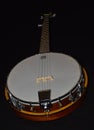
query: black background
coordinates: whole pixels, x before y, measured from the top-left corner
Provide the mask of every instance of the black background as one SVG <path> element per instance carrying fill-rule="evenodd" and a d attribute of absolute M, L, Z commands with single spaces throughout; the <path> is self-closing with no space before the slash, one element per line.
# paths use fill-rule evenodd
<path fill-rule="evenodd" d="M 40 1 L 40 2 L 32 0 L 30 3 L 25 1 L 20 3 L 18 2 L 6 3 L 0 4 L 2 5 L 1 14 L 1 18 L 2 24 L 1 24 L 0 53 L 0 117 L 1 117 L 0 121 L 0 125 L 3 129 L 7 128 L 8 129 L 14 129 L 26 130 L 31 129 L 35 130 L 40 129 L 55 129 L 53 130 L 62 129 L 70 129 L 74 130 L 83 129 L 93 129 L 94 103 L 94 67 L 94 63 L 93 54 L 94 50 L 93 46 L 94 40 L 94 22 L 93 18 L 94 16 L 94 12 L 93 3 L 90 1 L 63 1 L 57 0 L 59 1 Z M 50 20 L 50 47 L 51 51 L 65 53 L 72 56 L 78 60 L 80 64 L 86 68 L 88 74 L 89 80 L 88 88 L 87 92 L 86 97 L 83 104 L 79 108 L 69 115 L 63 118 L 54 121 L 48 122 L 35 122 L 26 120 L 19 117 L 15 115 L 15 113 L 11 110 L 4 97 L 4 88 L 6 84 L 7 77 L 12 68 L 16 64 L 23 59 L 38 53 L 40 38 L 41 29 L 37 25 L 42 22 L 39 17 L 44 13 L 50 11 L 56 13 L 56 17 Z"/>

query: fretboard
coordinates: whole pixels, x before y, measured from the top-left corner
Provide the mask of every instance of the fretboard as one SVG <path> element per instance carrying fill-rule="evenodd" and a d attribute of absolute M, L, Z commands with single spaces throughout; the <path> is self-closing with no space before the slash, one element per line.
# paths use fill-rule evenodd
<path fill-rule="evenodd" d="M 40 44 L 40 48 L 39 53 L 44 53 L 49 52 L 49 15 L 44 15 L 44 19 L 42 27 L 41 37 Z"/>

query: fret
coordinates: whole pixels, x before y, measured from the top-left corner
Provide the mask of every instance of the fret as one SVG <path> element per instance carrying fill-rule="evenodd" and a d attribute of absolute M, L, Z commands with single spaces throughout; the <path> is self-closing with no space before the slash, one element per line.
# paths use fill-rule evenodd
<path fill-rule="evenodd" d="M 40 48 L 39 53 L 44 53 L 49 52 L 49 15 L 44 15 L 44 19 L 42 27 L 41 37 L 40 44 Z"/>

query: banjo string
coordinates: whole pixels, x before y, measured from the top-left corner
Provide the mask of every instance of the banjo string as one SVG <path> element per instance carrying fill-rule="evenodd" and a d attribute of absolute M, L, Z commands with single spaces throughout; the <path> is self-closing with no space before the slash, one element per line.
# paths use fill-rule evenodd
<path fill-rule="evenodd" d="M 49 75 L 50 77 L 49 72 L 50 72 L 49 69 L 49 55 L 45 55 L 47 54 L 43 55 L 42 55 L 40 59 L 41 59 L 40 62 L 41 60 L 40 66 L 41 64 L 40 68 L 40 72 L 41 70 L 40 74 L 39 78 L 40 77 L 39 81 L 40 79 L 39 83 L 41 87 L 42 85 L 41 89 L 44 90 L 49 89 Z M 45 37 L 41 37 L 43 41 L 41 42 L 47 42 L 47 44 L 49 44 L 49 37 L 48 32 L 49 34 L 48 30 L 49 32 L 49 16 L 45 16 L 45 22 L 44 23 L 46 24 L 44 24 L 46 27 L 44 31 L 44 35 L 43 36 Z M 48 46 L 47 48 L 48 45 L 47 46 L 43 46 L 44 48 L 44 52 L 46 48 L 48 51 Z"/>

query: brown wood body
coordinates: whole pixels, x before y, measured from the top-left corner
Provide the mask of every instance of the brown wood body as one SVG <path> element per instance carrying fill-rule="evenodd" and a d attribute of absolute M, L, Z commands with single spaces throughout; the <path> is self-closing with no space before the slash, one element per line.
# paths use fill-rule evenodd
<path fill-rule="evenodd" d="M 25 119 L 28 119 L 34 121 L 49 121 L 58 119 L 63 117 L 69 114 L 79 107 L 82 103 L 85 96 L 85 92 L 83 95 L 79 100 L 79 101 L 76 102 L 69 107 L 63 110 L 49 115 L 49 113 L 47 114 L 46 112 L 45 115 L 33 115 L 25 114 L 16 110 L 15 109 L 14 107 L 14 109 L 16 113 L 17 115 Z"/>
<path fill-rule="evenodd" d="M 86 72 L 84 68 L 83 67 L 84 79 L 85 79 L 83 84 L 84 86 L 84 90 L 81 96 L 81 98 L 80 96 L 77 100 L 73 101 L 70 101 L 69 98 L 70 97 L 68 97 L 63 100 L 59 102 L 59 101 L 55 103 L 53 103 L 50 109 L 48 110 L 50 111 L 45 111 L 38 106 L 30 107 L 32 106 L 25 105 L 23 110 L 19 110 L 15 107 L 12 104 L 11 106 L 17 115 L 25 119 L 31 120 L 34 121 L 49 121 L 53 120 L 58 119 L 67 115 L 72 112 L 80 106 L 83 101 L 84 98 L 86 94 L 87 87 L 88 81 L 88 77 Z M 10 99 L 9 94 L 6 86 L 5 91 L 5 97 L 8 102 Z M 74 94 L 75 96 L 75 93 Z"/>

